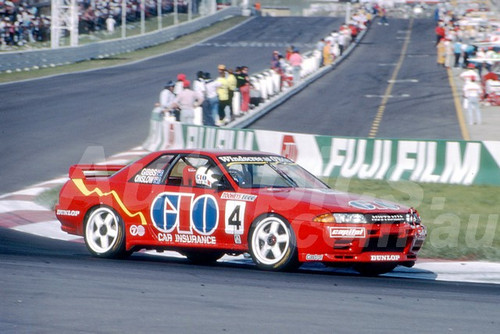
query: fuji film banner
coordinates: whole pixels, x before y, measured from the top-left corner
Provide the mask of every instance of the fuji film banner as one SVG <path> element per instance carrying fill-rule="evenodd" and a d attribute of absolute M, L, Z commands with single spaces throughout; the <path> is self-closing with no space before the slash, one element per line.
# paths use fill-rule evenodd
<path fill-rule="evenodd" d="M 478 184 L 500 185 L 500 141 L 455 141 L 433 140 L 398 140 L 336 137 L 257 130 L 249 130 L 182 125 L 177 123 L 168 125 L 165 131 L 165 140 L 159 149 L 174 148 L 210 148 L 255 150 L 279 154 L 290 158 L 317 176 L 385 180 L 395 181 L 408 180 L 417 182 L 471 185 Z"/>

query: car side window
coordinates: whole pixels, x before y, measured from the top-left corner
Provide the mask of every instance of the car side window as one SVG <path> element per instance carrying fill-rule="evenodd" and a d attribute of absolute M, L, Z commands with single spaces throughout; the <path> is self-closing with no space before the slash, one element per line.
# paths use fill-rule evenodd
<path fill-rule="evenodd" d="M 161 184 L 164 177 L 165 172 L 170 163 L 173 159 L 175 155 L 167 154 L 159 157 L 140 170 L 130 181 L 134 183 L 155 184 Z"/>
<path fill-rule="evenodd" d="M 171 169 L 167 179 L 167 184 L 170 185 L 191 187 L 204 188 L 213 188 L 217 183 L 223 179 L 223 175 L 220 170 L 210 158 L 201 156 L 194 156 L 185 155 L 187 156 L 180 157 Z"/>

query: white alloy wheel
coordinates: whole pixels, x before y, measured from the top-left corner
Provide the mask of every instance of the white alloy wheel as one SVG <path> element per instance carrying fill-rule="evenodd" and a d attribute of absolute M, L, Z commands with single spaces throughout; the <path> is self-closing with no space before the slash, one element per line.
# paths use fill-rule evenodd
<path fill-rule="evenodd" d="M 91 253 L 97 256 L 106 257 L 115 257 L 122 254 L 123 250 L 124 239 L 123 224 L 120 218 L 112 209 L 105 207 L 98 207 L 92 211 L 85 224 L 85 241 L 88 248 Z"/>
<path fill-rule="evenodd" d="M 295 263 L 296 253 L 295 238 L 292 231 L 287 222 L 278 217 L 273 215 L 264 218 L 256 222 L 253 227 L 250 237 L 250 251 L 255 262 L 261 269 L 279 270 L 288 269 Z"/>

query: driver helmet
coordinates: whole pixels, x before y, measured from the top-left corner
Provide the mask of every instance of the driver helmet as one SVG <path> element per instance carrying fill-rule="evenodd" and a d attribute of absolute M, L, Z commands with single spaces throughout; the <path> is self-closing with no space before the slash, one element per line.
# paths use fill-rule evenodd
<path fill-rule="evenodd" d="M 220 177 L 208 166 L 202 166 L 197 169 L 195 177 L 195 181 L 197 185 L 201 185 L 209 187 L 213 186 L 215 182 L 219 181 Z"/>

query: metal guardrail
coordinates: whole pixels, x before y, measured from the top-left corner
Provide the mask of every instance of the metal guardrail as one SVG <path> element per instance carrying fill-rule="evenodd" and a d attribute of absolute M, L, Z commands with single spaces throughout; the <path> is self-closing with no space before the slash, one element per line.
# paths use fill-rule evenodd
<path fill-rule="evenodd" d="M 160 30 L 141 35 L 136 36 L 123 39 L 118 39 L 93 43 L 75 47 L 64 47 L 56 49 L 46 49 L 25 51 L 7 52 L 0 53 L 0 72 L 7 71 L 29 70 L 38 68 L 49 67 L 73 63 L 86 60 L 104 58 L 118 54 L 132 51 L 164 43 L 172 40 L 183 35 L 189 34 L 204 28 L 230 16 L 241 15 L 241 8 L 235 7 L 231 7 L 218 11 L 215 14 L 199 18 Z"/>

